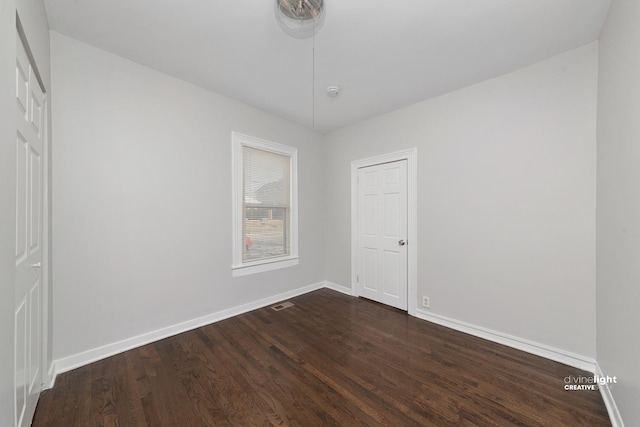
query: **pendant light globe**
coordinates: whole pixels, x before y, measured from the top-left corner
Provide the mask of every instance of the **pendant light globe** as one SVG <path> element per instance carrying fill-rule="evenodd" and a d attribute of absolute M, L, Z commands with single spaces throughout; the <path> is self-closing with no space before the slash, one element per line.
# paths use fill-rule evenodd
<path fill-rule="evenodd" d="M 277 22 L 285 33 L 292 37 L 302 39 L 312 37 L 321 28 L 324 21 L 325 13 L 324 0 L 275 0 L 275 13 Z"/>

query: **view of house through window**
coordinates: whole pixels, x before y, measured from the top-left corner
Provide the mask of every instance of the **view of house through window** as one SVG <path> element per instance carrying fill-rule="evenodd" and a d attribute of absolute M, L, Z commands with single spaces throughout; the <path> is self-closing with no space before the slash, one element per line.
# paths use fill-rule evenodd
<path fill-rule="evenodd" d="M 241 261 L 246 262 L 290 255 L 290 238 L 289 234 L 291 181 L 290 172 L 291 157 L 243 145 L 242 149 L 243 181 L 243 215 L 242 232 L 244 243 Z"/>

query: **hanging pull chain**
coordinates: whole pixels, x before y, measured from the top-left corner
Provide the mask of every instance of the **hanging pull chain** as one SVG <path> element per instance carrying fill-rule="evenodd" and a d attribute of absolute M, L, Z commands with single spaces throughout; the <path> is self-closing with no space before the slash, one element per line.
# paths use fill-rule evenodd
<path fill-rule="evenodd" d="M 313 24 L 312 47 L 312 128 L 315 129 L 315 22 L 317 18 L 313 17 Z"/>

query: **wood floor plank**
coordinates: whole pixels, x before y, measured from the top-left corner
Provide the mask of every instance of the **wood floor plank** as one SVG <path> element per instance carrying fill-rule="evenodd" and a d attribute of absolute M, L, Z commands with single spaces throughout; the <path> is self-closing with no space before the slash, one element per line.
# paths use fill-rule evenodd
<path fill-rule="evenodd" d="M 251 355 L 224 337 L 220 328 L 204 327 L 201 331 L 215 360 L 219 361 L 220 367 L 226 374 L 222 379 L 227 386 L 232 388 L 229 393 L 230 397 L 237 396 L 242 399 L 252 398 L 255 403 L 262 411 L 267 421 L 275 425 L 287 425 L 286 410 L 280 399 L 282 397 L 279 390 L 271 390 L 268 394 L 270 380 L 268 374 L 269 365 L 261 363 L 260 359 Z M 225 330 L 229 323 L 228 321 Z"/>
<path fill-rule="evenodd" d="M 587 372 L 411 317 L 393 308 L 324 289 L 291 299 L 293 306 L 277 312 L 267 307 L 131 350 L 60 375 L 53 389 L 42 394 L 32 426 L 411 426 L 610 426 L 607 411 L 598 391 L 564 391 L 564 377 L 592 376 Z"/>
<path fill-rule="evenodd" d="M 228 320 L 228 327 L 221 331 L 221 340 L 222 344 L 228 343 L 236 353 L 251 362 L 243 367 L 245 378 L 259 378 L 259 387 L 270 389 L 274 397 L 278 395 L 278 400 L 286 404 L 279 411 L 280 417 L 295 425 L 299 425 L 304 420 L 312 421 L 316 426 L 324 422 L 328 422 L 326 413 L 318 413 L 316 403 L 303 393 L 298 393 L 297 385 L 284 380 L 281 371 L 281 366 L 273 356 L 273 346 L 261 346 L 256 342 L 255 337 L 245 336 L 238 331 L 238 325 L 236 319 Z"/>

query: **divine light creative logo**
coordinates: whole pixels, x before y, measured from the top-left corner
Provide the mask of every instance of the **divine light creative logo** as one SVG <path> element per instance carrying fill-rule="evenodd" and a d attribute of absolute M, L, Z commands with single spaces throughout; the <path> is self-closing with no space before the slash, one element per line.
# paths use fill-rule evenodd
<path fill-rule="evenodd" d="M 617 376 L 611 376 L 595 375 L 593 376 L 568 376 L 564 378 L 564 389 L 569 391 L 588 390 L 599 390 L 600 386 L 617 383 Z"/>

